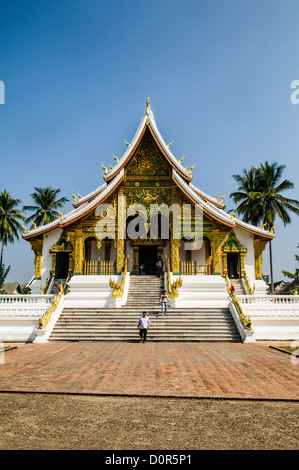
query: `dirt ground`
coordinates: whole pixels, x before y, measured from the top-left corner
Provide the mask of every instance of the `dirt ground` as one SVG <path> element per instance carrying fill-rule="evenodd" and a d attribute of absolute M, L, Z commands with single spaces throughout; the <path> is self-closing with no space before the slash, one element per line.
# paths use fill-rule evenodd
<path fill-rule="evenodd" d="M 112 397 L 21 393 L 0 393 L 1 407 L 0 434 L 0 450 L 179 450 L 299 450 L 298 429 L 299 402 L 222 400 L 204 399 Z"/>

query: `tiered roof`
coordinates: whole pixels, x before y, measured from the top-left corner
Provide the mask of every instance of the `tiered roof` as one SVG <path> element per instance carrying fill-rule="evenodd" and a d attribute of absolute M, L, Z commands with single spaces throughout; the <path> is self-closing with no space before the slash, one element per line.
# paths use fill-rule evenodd
<path fill-rule="evenodd" d="M 121 158 L 116 160 L 116 165 L 108 171 L 105 167 L 104 183 L 96 189 L 83 197 L 74 200 L 73 205 L 74 209 L 58 219 L 44 226 L 38 227 L 24 234 L 22 238 L 27 239 L 34 238 L 55 228 L 64 228 L 79 220 L 94 211 L 97 206 L 105 202 L 108 198 L 124 180 L 124 169 L 131 159 L 139 145 L 146 130 L 149 129 L 154 139 L 165 158 L 172 167 L 172 180 L 186 196 L 187 198 L 195 204 L 199 204 L 206 215 L 231 228 L 238 227 L 255 234 L 264 238 L 270 239 L 274 238 L 274 234 L 261 228 L 246 223 L 229 214 L 223 210 L 223 204 L 222 200 L 217 200 L 216 196 L 212 197 L 201 190 L 191 183 L 192 179 L 191 169 L 185 168 L 181 164 L 182 159 L 177 159 L 172 153 L 170 149 L 170 144 L 167 145 L 159 131 L 153 113 L 147 99 L 147 106 L 138 128 L 132 140 Z"/>

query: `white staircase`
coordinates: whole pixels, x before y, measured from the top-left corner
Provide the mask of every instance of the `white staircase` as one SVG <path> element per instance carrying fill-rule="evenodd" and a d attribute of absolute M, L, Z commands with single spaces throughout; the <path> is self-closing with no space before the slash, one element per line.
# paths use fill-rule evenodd
<path fill-rule="evenodd" d="M 119 308 L 81 307 L 65 307 L 49 339 L 51 341 L 139 341 L 138 320 L 143 311 L 147 311 L 151 323 L 147 341 L 227 341 L 241 342 L 240 336 L 228 308 L 213 307 L 207 308 L 168 308 L 167 315 L 160 315 L 161 311 L 160 297 L 164 286 L 163 279 L 152 276 L 130 276 L 130 286 L 126 305 Z"/>

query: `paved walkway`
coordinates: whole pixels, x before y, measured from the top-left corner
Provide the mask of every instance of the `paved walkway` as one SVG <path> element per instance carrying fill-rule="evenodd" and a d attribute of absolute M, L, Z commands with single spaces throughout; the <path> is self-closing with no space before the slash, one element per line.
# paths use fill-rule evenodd
<path fill-rule="evenodd" d="M 299 365 L 293 364 L 289 355 L 271 349 L 266 344 L 215 343 L 84 343 L 50 342 L 46 344 L 26 344 L 18 345 L 17 349 L 4 353 L 4 364 L 0 364 L 0 391 L 64 393 L 111 395 L 213 398 L 248 399 L 299 400 Z"/>

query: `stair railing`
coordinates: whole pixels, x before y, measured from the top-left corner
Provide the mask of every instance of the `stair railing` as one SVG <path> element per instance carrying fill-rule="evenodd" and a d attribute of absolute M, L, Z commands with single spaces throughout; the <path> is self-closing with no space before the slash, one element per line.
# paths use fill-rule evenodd
<path fill-rule="evenodd" d="M 239 299 L 235 294 L 235 289 L 233 285 L 233 283 L 232 285 L 226 273 L 224 277 L 225 279 L 228 293 L 230 297 L 230 299 L 236 310 L 238 314 L 241 323 L 246 330 L 252 330 L 251 325 L 252 323 L 250 317 L 243 312 Z"/>
<path fill-rule="evenodd" d="M 122 298 L 124 294 L 126 278 L 127 274 L 127 268 L 129 264 L 129 255 L 127 260 L 125 258 L 124 269 L 122 276 L 121 282 L 119 283 L 110 277 L 109 282 L 110 287 L 113 289 L 112 294 L 113 298 Z"/>
<path fill-rule="evenodd" d="M 250 282 L 250 281 L 247 275 L 245 273 L 245 276 L 243 277 L 247 291 L 248 294 L 250 295 L 254 295 L 255 291 L 255 283 L 252 288 Z"/>
<path fill-rule="evenodd" d="M 179 288 L 181 288 L 183 283 L 183 281 L 181 277 L 179 277 L 176 281 L 172 282 L 170 270 L 170 265 L 168 260 L 167 265 L 167 293 L 170 298 L 177 298 L 179 295 Z"/>

